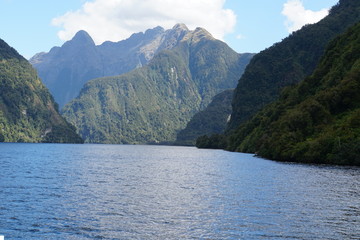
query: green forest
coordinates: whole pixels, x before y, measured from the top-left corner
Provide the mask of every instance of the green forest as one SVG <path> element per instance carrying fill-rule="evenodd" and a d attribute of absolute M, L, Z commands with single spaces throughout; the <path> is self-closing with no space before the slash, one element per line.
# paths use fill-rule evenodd
<path fill-rule="evenodd" d="M 360 40 L 360 22 L 330 43 L 325 53 L 313 74 L 298 84 L 284 89 L 281 94 L 280 99 L 269 105 L 225 138 L 218 141 L 219 145 L 231 151 L 250 152 L 266 158 L 284 161 L 288 161 L 335 164 L 360 165 Z M 206 137 L 199 138 L 197 143 L 199 147 L 210 145 L 211 141 L 215 141 L 218 136 L 212 138 Z"/>
<path fill-rule="evenodd" d="M 51 95 L 38 77 L 36 72 L 25 58 L 19 55 L 16 50 L 0 39 L 0 138 L 0 142 L 64 142 L 81 143 L 82 139 L 76 133 L 76 129 L 62 118 L 58 112 L 57 107 Z"/>
<path fill-rule="evenodd" d="M 298 83 L 313 72 L 320 59 L 324 53 L 326 47 L 330 41 L 360 20 L 360 1 L 352 0 L 342 0 L 331 9 L 329 15 L 317 23 L 304 26 L 303 28 L 293 33 L 283 40 L 266 49 L 254 56 L 239 81 L 238 86 L 235 90 L 234 97 L 232 104 L 233 110 L 228 130 L 236 129 L 242 123 L 247 120 L 266 105 L 277 99 L 284 87 Z"/>
<path fill-rule="evenodd" d="M 293 161 L 360 165 L 360 30 L 359 23 L 345 34 L 331 42 L 323 58 L 313 74 L 296 86 L 287 88 L 282 92 L 280 100 L 269 106 L 259 113 L 248 123 L 243 125 L 230 138 L 229 149 L 244 152 L 256 152 L 261 156 L 268 158 L 286 161 Z"/>

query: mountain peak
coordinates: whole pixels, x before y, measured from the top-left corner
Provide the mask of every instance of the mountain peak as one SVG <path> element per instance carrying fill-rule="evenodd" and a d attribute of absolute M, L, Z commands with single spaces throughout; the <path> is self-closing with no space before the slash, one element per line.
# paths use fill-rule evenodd
<path fill-rule="evenodd" d="M 206 29 L 199 27 L 197 27 L 194 31 L 190 31 L 183 39 L 183 41 L 189 41 L 189 39 L 192 43 L 196 43 L 202 40 L 206 39 L 211 40 L 215 40 L 215 39 Z"/>
<path fill-rule="evenodd" d="M 194 30 L 193 35 L 194 33 L 194 37 L 198 38 L 200 40 L 204 38 L 210 39 L 214 39 L 214 38 L 206 29 L 199 27 L 198 27 Z"/>
<path fill-rule="evenodd" d="M 160 27 L 162 26 L 157 26 L 157 27 L 150 29 L 149 29 L 145 31 L 145 35 L 154 35 L 164 32 L 164 28 Z"/>
<path fill-rule="evenodd" d="M 18 58 L 23 58 L 16 50 L 7 44 L 4 40 L 0 39 L 0 59 L 5 58 L 3 59 Z"/>
<path fill-rule="evenodd" d="M 170 49 L 177 45 L 184 37 L 185 36 L 190 32 L 186 25 L 181 23 L 177 23 L 172 29 L 166 30 L 165 35 L 165 39 L 161 47 L 163 49 Z"/>
<path fill-rule="evenodd" d="M 171 29 L 176 30 L 178 30 L 189 31 L 189 30 L 185 24 L 183 23 L 178 23 Z"/>
<path fill-rule="evenodd" d="M 81 31 L 78 31 L 72 39 L 71 41 L 79 42 L 84 43 L 90 43 L 95 45 L 94 41 L 93 40 L 89 34 L 85 31 L 83 30 L 79 30 Z"/>

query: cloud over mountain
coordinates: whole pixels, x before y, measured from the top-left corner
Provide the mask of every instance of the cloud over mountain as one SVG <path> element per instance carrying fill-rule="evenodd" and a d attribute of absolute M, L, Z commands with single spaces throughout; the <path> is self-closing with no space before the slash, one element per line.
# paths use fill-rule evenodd
<path fill-rule="evenodd" d="M 184 0 L 180 1 L 176 0 L 95 0 L 85 2 L 81 8 L 75 11 L 70 11 L 63 15 L 52 20 L 52 24 L 63 28 L 58 33 L 59 38 L 65 41 L 71 39 L 78 30 L 86 30 L 93 37 L 95 42 L 99 44 L 107 40 L 116 41 L 129 37 L 132 33 L 146 30 L 155 26 L 161 26 L 165 28 L 170 28 L 177 23 L 184 23 L 191 29 L 198 27 L 204 27 L 214 35 L 217 39 L 222 39 L 226 33 L 232 32 L 236 22 L 236 15 L 231 9 L 224 9 L 225 0 Z"/>
<path fill-rule="evenodd" d="M 287 17 L 285 24 L 289 33 L 298 30 L 303 26 L 307 24 L 310 24 L 315 23 L 319 21 L 323 18 L 328 15 L 329 11 L 329 9 L 322 9 L 318 11 L 306 10 L 303 5 L 302 1 L 298 0 L 288 0 L 283 6 L 282 14 Z"/>

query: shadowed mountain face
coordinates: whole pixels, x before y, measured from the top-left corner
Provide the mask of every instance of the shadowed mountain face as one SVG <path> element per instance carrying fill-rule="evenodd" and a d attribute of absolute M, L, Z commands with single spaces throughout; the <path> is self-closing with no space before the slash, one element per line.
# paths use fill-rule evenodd
<path fill-rule="evenodd" d="M 183 25 L 176 25 L 171 31 L 165 31 L 164 39 L 157 49 L 164 49 L 153 56 L 147 65 L 122 75 L 95 79 L 85 84 L 77 98 L 64 107 L 63 114 L 69 121 L 77 126 L 80 134 L 87 142 L 116 143 L 157 143 L 172 142 L 176 140 L 176 133 L 185 127 L 187 123 L 194 114 L 207 106 L 215 95 L 227 89 L 234 88 L 245 67 L 254 54 L 239 54 L 235 52 L 224 43 L 215 39 L 204 29 L 200 28 L 190 31 Z"/>
<path fill-rule="evenodd" d="M 231 102 L 233 97 L 233 89 L 229 89 L 216 95 L 205 109 L 195 114 L 187 124 L 186 128 L 180 131 L 177 135 L 177 139 L 176 144 L 183 145 L 188 145 L 192 146 L 196 144 L 196 139 L 201 136 L 206 135 L 220 134 L 224 132 L 227 124 L 230 118 L 232 110 L 231 106 Z"/>
<path fill-rule="evenodd" d="M 112 76 L 122 74 L 147 64 L 154 56 L 158 52 L 165 49 L 172 49 L 189 31 L 184 24 L 176 24 L 173 29 L 168 30 L 158 27 L 148 30 L 144 33 L 137 33 L 125 40 L 117 42 L 105 42 L 97 47 L 89 34 L 84 31 L 79 31 L 71 40 L 67 42 L 61 47 L 55 47 L 51 49 L 49 53 L 39 53 L 30 59 L 31 64 L 36 68 L 41 79 L 48 88 L 61 108 L 67 103 L 78 95 L 85 83 L 91 79 L 107 76 Z"/>
<path fill-rule="evenodd" d="M 0 142 L 40 142 L 73 143 L 81 143 L 82 139 L 76 134 L 76 129 L 63 119 L 57 111 L 57 107 L 51 95 L 38 77 L 35 71 L 25 58 L 18 54 L 16 50 L 0 39 Z"/>

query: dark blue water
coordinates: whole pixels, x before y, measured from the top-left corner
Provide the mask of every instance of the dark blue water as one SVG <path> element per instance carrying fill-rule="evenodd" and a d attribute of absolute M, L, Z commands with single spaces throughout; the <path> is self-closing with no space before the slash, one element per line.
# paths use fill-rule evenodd
<path fill-rule="evenodd" d="M 199 150 L 194 148 L 155 146 L 93 145 L 31 144 L 0 144 L 0 233 L 6 239 L 360 239 L 360 168 L 352 167 L 322 166 L 282 163 L 255 158 L 250 155 L 211 150 Z"/>

